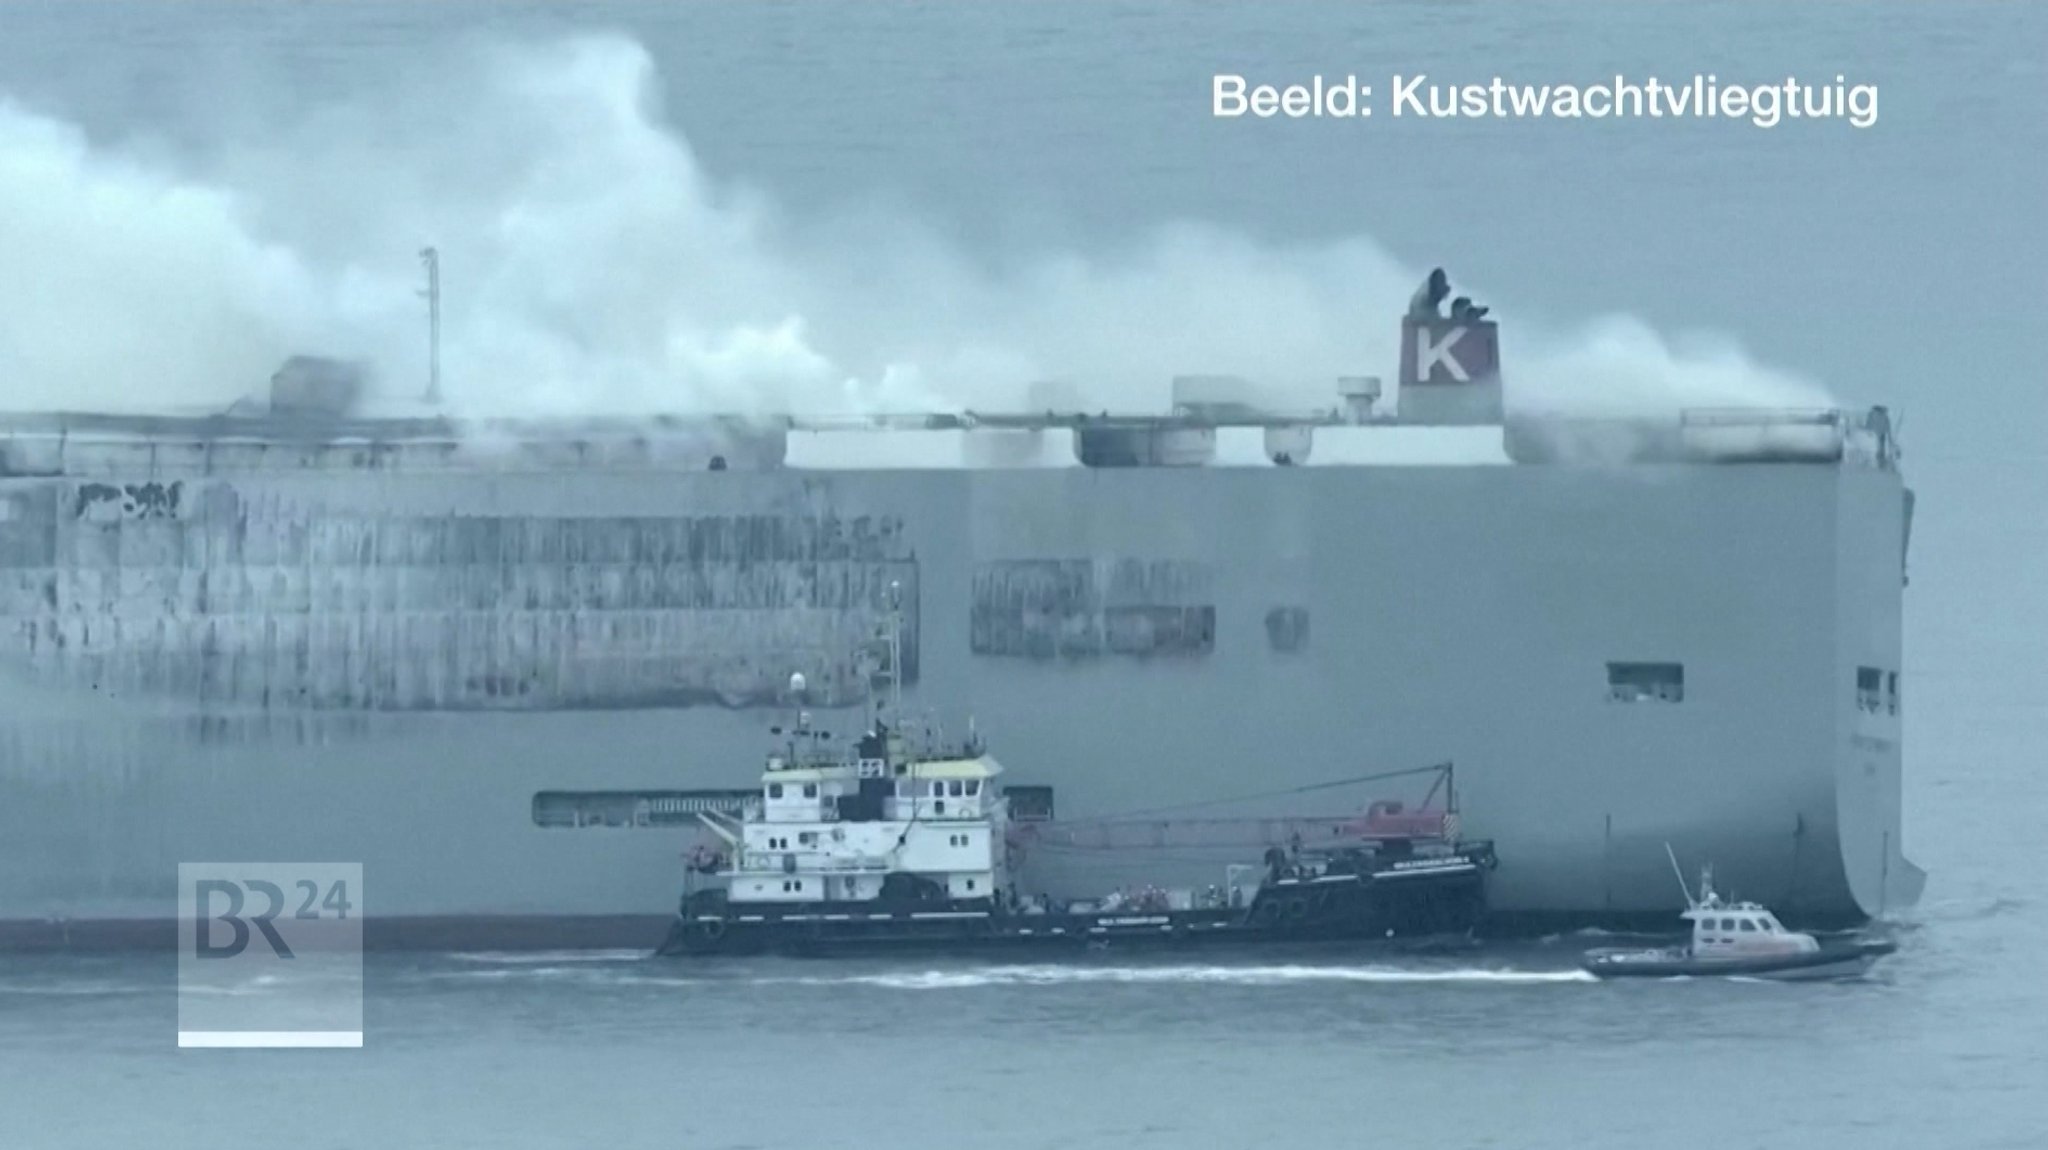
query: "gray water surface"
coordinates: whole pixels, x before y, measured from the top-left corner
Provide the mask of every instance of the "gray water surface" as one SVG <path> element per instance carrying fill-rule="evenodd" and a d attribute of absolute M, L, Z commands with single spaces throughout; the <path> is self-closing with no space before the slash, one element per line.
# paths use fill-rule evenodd
<path fill-rule="evenodd" d="M 1591 982 L 1569 965 L 1582 939 L 1434 961 L 1342 962 L 1277 954 L 1223 961 L 1101 959 L 1077 965 L 783 961 L 696 965 L 616 951 L 372 958 L 362 1051 L 176 1051 L 170 969 L 149 960 L 13 960 L 0 965 L 0 1080 L 7 1083 L 13 1146 L 218 1146 L 236 1126 L 293 1146 L 660 1147 L 1257 1146 L 1361 1139 L 1529 1150 L 1589 1146 L 2039 1146 L 2037 1086 L 2048 1066 L 2023 946 L 2042 942 L 2024 906 L 1998 900 L 1939 909 L 1905 933 L 1903 949 L 1864 981 L 1803 985 L 1743 981 Z"/>

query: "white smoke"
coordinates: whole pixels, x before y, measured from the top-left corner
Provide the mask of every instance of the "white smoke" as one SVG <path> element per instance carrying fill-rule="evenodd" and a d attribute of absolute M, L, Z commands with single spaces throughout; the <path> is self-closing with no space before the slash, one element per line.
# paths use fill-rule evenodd
<path fill-rule="evenodd" d="M 1759 365 L 1731 341 L 1698 332 L 1668 339 L 1634 317 L 1612 315 L 1559 335 L 1513 328 L 1516 343 L 1527 340 L 1527 354 L 1515 357 L 1506 371 L 1509 407 L 1525 412 L 1623 416 L 1663 412 L 1675 407 L 1829 407 L 1836 403 L 1823 385 L 1800 375 Z"/>
<path fill-rule="evenodd" d="M 908 220 L 789 224 L 764 197 L 711 180 L 658 108 L 653 62 L 634 41 L 598 36 L 470 51 L 265 132 L 212 143 L 204 161 L 93 143 L 61 119 L 0 100 L 0 408 L 135 411 L 219 408 L 262 389 L 283 358 L 298 352 L 364 358 L 376 368 L 379 409 L 405 411 L 424 386 L 428 348 L 418 249 L 432 243 L 443 258 L 443 391 L 463 415 L 988 409 L 1017 408 L 1034 380 L 1070 380 L 1092 409 L 1159 409 L 1175 373 L 1233 373 L 1258 381 L 1276 405 L 1329 406 L 1336 376 L 1392 371 L 1400 312 L 1420 275 L 1369 240 L 1275 248 L 1196 224 L 1165 225 L 1115 253 L 1057 253 L 989 272 Z M 1511 324 L 1504 338 L 1510 392 L 1543 407 L 1825 401 L 1821 389 L 1757 367 L 1733 350 L 1676 348 L 1637 322 L 1619 320 L 1556 338 Z"/>

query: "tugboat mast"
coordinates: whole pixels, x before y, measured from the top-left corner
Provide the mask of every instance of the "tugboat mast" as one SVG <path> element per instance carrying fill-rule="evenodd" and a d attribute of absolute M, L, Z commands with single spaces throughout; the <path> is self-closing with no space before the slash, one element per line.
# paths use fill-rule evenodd
<path fill-rule="evenodd" d="M 902 612 L 902 590 L 900 581 L 891 580 L 887 590 L 889 659 L 888 672 L 890 687 L 890 713 L 900 721 L 901 711 L 901 676 L 900 671 Z"/>

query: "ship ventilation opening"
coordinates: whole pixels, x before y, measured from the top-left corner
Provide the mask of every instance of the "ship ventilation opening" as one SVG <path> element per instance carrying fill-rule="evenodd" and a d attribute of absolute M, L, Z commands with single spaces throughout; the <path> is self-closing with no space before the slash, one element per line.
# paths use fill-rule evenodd
<path fill-rule="evenodd" d="M 1681 663 L 1635 663 L 1611 662 L 1607 665 L 1609 701 L 1624 703 L 1647 702 L 1678 703 L 1684 700 L 1684 670 Z"/>
<path fill-rule="evenodd" d="M 1128 467 L 1198 466 L 1211 462 L 1215 447 L 1215 430 L 1205 427 L 1136 426 L 1084 427 L 1075 430 L 1075 455 L 1084 466 L 1105 468 Z"/>
<path fill-rule="evenodd" d="M 1035 822 L 1054 820 L 1055 815 L 1054 792 L 1050 785 L 1011 785 L 1003 788 L 1003 797 L 1007 805 L 1008 816 L 1012 821 Z"/>

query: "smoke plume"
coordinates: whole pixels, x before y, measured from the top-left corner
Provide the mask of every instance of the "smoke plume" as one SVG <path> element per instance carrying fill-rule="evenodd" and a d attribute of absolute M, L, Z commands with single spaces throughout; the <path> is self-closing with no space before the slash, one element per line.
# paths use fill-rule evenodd
<path fill-rule="evenodd" d="M 639 44 L 612 36 L 480 47 L 247 138 L 218 140 L 199 157 L 93 141 L 54 111 L 0 103 L 0 410 L 208 411 L 261 392 L 280 361 L 297 352 L 358 358 L 373 366 L 373 409 L 411 411 L 426 379 L 427 336 L 418 249 L 432 243 L 443 262 L 443 392 L 462 415 L 1016 409 L 1036 380 L 1069 380 L 1091 409 L 1160 409 L 1175 373 L 1236 374 L 1258 382 L 1276 407 L 1329 406 L 1337 375 L 1393 374 L 1398 317 L 1420 275 L 1365 237 L 1314 246 L 1266 246 L 1202 224 L 1166 224 L 1113 252 L 1053 253 L 989 272 L 910 220 L 798 226 L 760 194 L 712 179 L 662 114 L 653 62 Z M 1551 334 L 1515 325 L 1512 300 L 1486 299 L 1505 317 L 1510 406 L 1636 410 L 1673 404 L 1825 403 L 1820 387 L 1752 364 L 1735 349 L 1679 346 L 1627 318 Z"/>

